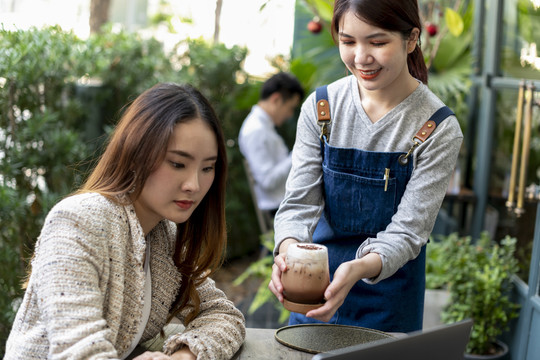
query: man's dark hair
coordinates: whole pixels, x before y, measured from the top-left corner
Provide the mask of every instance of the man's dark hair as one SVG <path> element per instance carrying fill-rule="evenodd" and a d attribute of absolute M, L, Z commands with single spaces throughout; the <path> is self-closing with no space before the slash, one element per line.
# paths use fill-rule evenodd
<path fill-rule="evenodd" d="M 302 101 L 304 95 L 304 91 L 301 84 L 295 76 L 291 74 L 281 72 L 274 75 L 267 80 L 262 86 L 260 99 L 263 100 L 269 98 L 272 94 L 277 92 L 280 93 L 284 101 L 291 99 L 297 93 Z"/>

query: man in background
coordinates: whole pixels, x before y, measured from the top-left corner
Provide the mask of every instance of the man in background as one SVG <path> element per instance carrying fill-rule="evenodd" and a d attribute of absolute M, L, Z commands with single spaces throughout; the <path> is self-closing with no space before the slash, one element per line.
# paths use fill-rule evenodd
<path fill-rule="evenodd" d="M 277 133 L 276 128 L 284 124 L 286 120 L 292 117 L 304 96 L 304 91 L 299 81 L 291 74 L 281 72 L 269 78 L 263 85 L 258 103 L 252 107 L 251 111 L 244 121 L 239 134 L 239 144 L 240 150 L 246 160 L 254 178 L 254 188 L 259 209 L 269 211 L 273 217 L 285 195 L 285 185 L 291 166 L 291 157 L 290 152 L 282 137 Z"/>

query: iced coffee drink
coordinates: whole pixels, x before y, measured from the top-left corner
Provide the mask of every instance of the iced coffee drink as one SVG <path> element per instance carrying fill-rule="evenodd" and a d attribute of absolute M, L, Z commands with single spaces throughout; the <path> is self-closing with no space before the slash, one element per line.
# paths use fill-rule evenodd
<path fill-rule="evenodd" d="M 290 245 L 287 250 L 286 259 L 287 270 L 282 273 L 281 279 L 284 289 L 283 295 L 287 301 L 302 304 L 320 304 L 323 302 L 324 292 L 330 282 L 329 275 L 327 247 L 317 244 L 298 243 Z"/>

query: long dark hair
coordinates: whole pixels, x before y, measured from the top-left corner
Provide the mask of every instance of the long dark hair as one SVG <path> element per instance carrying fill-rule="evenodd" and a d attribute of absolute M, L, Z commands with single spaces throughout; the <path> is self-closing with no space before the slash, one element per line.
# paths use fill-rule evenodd
<path fill-rule="evenodd" d="M 422 27 L 417 0 L 335 0 L 332 22 L 332 35 L 336 43 L 341 17 L 348 11 L 352 11 L 363 21 L 371 25 L 387 30 L 401 33 L 404 39 L 408 39 L 413 29 L 418 28 L 420 32 L 419 39 L 423 28 Z M 428 72 L 420 46 L 417 43 L 415 49 L 408 55 L 407 62 L 409 71 L 412 76 L 426 84 L 428 80 Z"/>
<path fill-rule="evenodd" d="M 184 322 L 188 323 L 198 314 L 200 301 L 195 288 L 222 265 L 226 243 L 225 202 L 225 191 L 227 171 L 227 158 L 222 128 L 213 108 L 206 98 L 197 90 L 191 86 L 168 83 L 160 83 L 147 90 L 137 97 L 127 109 L 118 124 L 101 158 L 85 183 L 78 192 L 97 192 L 114 201 L 121 199 L 135 200 L 140 194 L 148 177 L 161 163 L 165 158 L 169 140 L 175 125 L 187 122 L 197 118 L 201 119 L 211 127 L 215 134 L 218 147 L 218 156 L 215 167 L 215 177 L 210 189 L 202 201 L 187 221 L 177 225 L 177 238 L 174 257 L 175 264 L 182 276 L 181 287 L 171 309 L 170 320 L 186 306 L 192 308 Z"/>

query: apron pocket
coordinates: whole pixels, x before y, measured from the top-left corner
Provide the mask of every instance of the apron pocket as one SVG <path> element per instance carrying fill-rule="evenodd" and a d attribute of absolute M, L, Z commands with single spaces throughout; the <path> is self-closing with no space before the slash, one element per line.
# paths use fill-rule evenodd
<path fill-rule="evenodd" d="M 396 208 L 396 178 L 389 178 L 385 189 L 386 180 L 382 178 L 376 179 L 334 171 L 323 165 L 325 196 L 326 205 L 325 214 L 331 226 L 339 230 L 350 233 L 357 233 L 373 235 L 384 230 L 390 222 Z"/>

